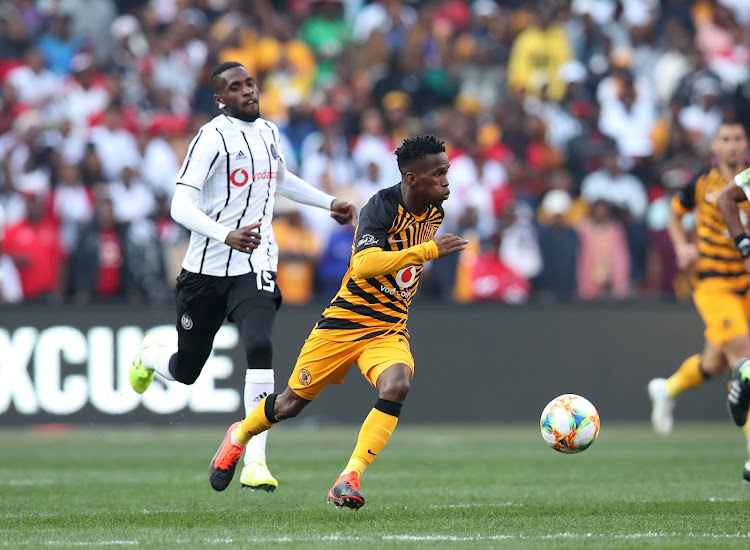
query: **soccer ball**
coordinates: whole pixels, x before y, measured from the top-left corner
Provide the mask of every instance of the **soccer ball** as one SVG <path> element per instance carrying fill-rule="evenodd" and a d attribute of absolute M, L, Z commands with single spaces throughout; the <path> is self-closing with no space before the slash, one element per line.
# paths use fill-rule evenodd
<path fill-rule="evenodd" d="M 587 449 L 597 438 L 600 426 L 599 414 L 593 404 L 585 398 L 575 394 L 564 394 L 550 401 L 544 409 L 540 420 L 541 434 L 546 443 L 558 452 L 569 454 L 579 453 Z"/>

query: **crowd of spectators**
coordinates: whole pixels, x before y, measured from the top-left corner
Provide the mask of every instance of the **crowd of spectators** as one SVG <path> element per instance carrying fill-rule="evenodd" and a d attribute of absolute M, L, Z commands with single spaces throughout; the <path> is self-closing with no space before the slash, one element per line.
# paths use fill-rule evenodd
<path fill-rule="evenodd" d="M 244 64 L 261 82 L 261 114 L 282 129 L 288 167 L 309 183 L 361 207 L 371 194 L 400 180 L 393 153 L 404 137 L 430 132 L 447 141 L 451 188 L 443 230 L 470 238 L 467 252 L 435 261 L 425 271 L 420 294 L 426 299 L 520 303 L 532 300 L 617 300 L 648 297 L 682 299 L 688 295 L 689 278 L 677 271 L 666 229 L 670 197 L 711 163 L 710 141 L 723 116 L 746 117 L 750 111 L 750 13 L 745 0 L 471 0 L 4 0 L 0 6 L 0 302 L 164 302 L 170 299 L 188 236 L 168 215 L 178 168 L 197 129 L 218 113 L 208 77 L 216 64 L 233 59 Z M 281 249 L 279 278 L 287 303 L 331 298 L 346 267 L 354 231 L 336 226 L 325 212 L 278 200 L 274 230 Z"/>

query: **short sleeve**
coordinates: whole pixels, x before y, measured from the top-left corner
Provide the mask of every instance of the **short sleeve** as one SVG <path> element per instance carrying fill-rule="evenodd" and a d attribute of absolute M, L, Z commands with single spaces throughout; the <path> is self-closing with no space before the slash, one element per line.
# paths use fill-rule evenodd
<path fill-rule="evenodd" d="M 203 127 L 190 144 L 187 155 L 180 170 L 177 183 L 191 186 L 202 191 L 205 182 L 213 173 L 218 164 L 219 154 L 220 137 L 217 132 Z"/>
<path fill-rule="evenodd" d="M 672 200 L 672 206 L 674 210 L 681 214 L 685 214 L 695 208 L 696 204 L 696 199 L 695 197 L 697 181 L 700 176 L 694 179 L 679 191 Z"/>
<path fill-rule="evenodd" d="M 742 189 L 747 199 L 750 200 L 750 169 L 742 172 L 736 175 L 734 179 L 735 184 Z"/>
<path fill-rule="evenodd" d="M 392 207 L 379 194 L 372 197 L 368 203 L 364 205 L 360 212 L 360 218 L 357 226 L 354 244 L 354 255 L 362 250 L 375 247 L 384 249 L 386 242 L 386 238 L 387 232 L 393 223 L 394 216 Z"/>

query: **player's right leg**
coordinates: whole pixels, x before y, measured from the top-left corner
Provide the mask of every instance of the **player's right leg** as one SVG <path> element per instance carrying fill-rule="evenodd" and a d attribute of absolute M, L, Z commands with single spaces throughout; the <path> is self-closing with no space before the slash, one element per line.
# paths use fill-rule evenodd
<path fill-rule="evenodd" d="M 732 367 L 731 378 L 727 400 L 727 405 L 730 415 L 737 426 L 745 426 L 748 416 L 748 409 L 750 405 L 750 334 L 747 327 L 747 321 L 745 321 L 745 332 L 727 341 L 724 346 L 725 353 Z"/>
<path fill-rule="evenodd" d="M 153 333 L 147 333 L 143 338 L 139 349 L 129 369 L 129 381 L 133 390 L 140 394 L 147 390 L 154 378 L 155 366 L 153 362 L 148 358 L 149 352 L 152 348 L 159 349 L 163 348 L 164 344 L 157 334 Z M 172 379 L 170 375 L 169 379 Z"/>
<path fill-rule="evenodd" d="M 732 419 L 737 426 L 744 426 L 747 422 L 750 405 L 750 359 L 743 358 L 732 368 L 732 378 L 729 389 L 727 400 L 727 408 Z"/>
<path fill-rule="evenodd" d="M 726 360 L 721 350 L 711 342 L 707 341 L 702 354 L 696 354 L 685 359 L 678 369 L 668 379 L 660 378 L 651 379 L 647 387 L 652 406 L 651 422 L 655 432 L 665 436 L 671 433 L 674 421 L 673 410 L 677 396 L 687 390 L 701 385 L 707 380 L 714 376 L 714 372 L 719 372 L 725 368 Z"/>
<path fill-rule="evenodd" d="M 131 385 L 137 393 L 142 393 L 149 387 L 155 371 L 166 379 L 188 384 L 195 382 L 211 352 L 213 340 L 223 321 L 225 306 L 223 297 L 217 294 L 214 288 L 220 278 L 186 272 L 183 272 L 178 279 L 177 290 L 177 345 L 166 343 L 163 339 L 151 334 L 145 336 L 130 369 L 129 375 Z"/>

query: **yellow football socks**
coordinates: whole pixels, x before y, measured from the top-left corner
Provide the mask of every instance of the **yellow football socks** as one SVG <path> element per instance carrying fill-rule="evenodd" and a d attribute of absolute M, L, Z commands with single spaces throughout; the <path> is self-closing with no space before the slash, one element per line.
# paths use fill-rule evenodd
<path fill-rule="evenodd" d="M 673 398 L 686 390 L 701 385 L 707 378 L 700 368 L 700 364 L 701 354 L 696 354 L 686 359 L 674 374 L 667 379 L 666 384 L 666 389 L 669 396 Z"/>
<path fill-rule="evenodd" d="M 271 428 L 275 423 L 268 420 L 265 409 L 268 397 L 263 398 L 242 422 L 240 426 L 235 430 L 233 434 L 235 442 L 240 445 L 245 446 L 254 435 L 257 435 Z"/>
<path fill-rule="evenodd" d="M 381 411 L 374 407 L 366 418 L 361 428 L 356 446 L 352 455 L 344 471 L 354 471 L 360 476 L 369 465 L 375 457 L 384 448 L 395 428 L 398 421 L 398 417 Z"/>

